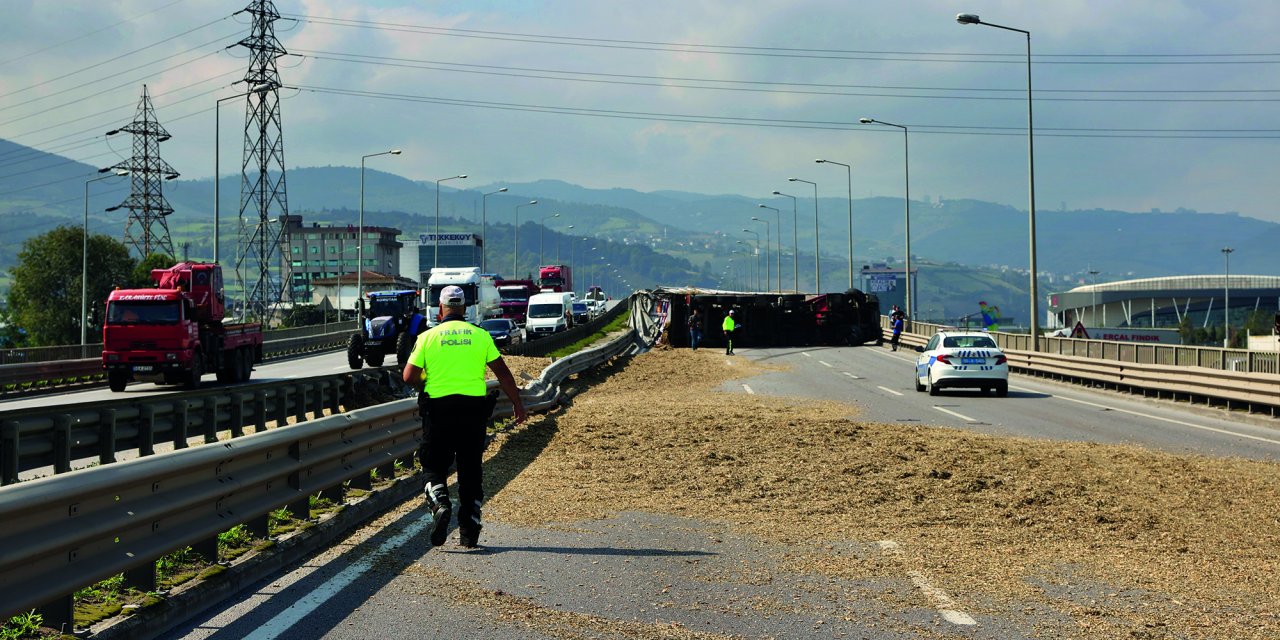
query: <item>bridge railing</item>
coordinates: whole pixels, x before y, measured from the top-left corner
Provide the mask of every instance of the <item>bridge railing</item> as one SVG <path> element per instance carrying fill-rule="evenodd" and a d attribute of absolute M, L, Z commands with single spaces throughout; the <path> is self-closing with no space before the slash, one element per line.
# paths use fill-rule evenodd
<path fill-rule="evenodd" d="M 154 586 L 156 559 L 189 546 L 213 562 L 218 557 L 217 535 L 239 523 L 265 535 L 267 515 L 283 506 L 298 514 L 308 514 L 308 497 L 320 493 L 340 501 L 346 489 L 370 489 L 373 476 L 393 479 L 396 461 L 411 461 L 422 439 L 416 399 L 405 399 L 232 439 L 0 487 L 0 567 L 0 619 L 37 607 L 50 627 L 73 621 L 73 591 L 124 571 L 127 583 Z M 608 342 L 558 360 L 520 392 L 528 411 L 546 411 L 560 403 L 561 384 L 570 376 L 644 349 L 655 337 L 648 328 L 632 329 Z M 502 396 L 491 417 L 499 419 L 513 415 L 511 404 Z"/>

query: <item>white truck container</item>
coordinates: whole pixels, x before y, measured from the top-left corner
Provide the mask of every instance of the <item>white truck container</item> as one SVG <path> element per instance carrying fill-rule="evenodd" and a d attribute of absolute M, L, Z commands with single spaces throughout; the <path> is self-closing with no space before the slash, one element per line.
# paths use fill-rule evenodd
<path fill-rule="evenodd" d="M 453 268 L 447 267 L 438 267 L 431 270 L 426 288 L 423 293 L 427 310 L 429 326 L 438 325 L 440 292 L 444 287 L 452 285 L 462 288 L 466 298 L 467 305 L 465 320 L 478 325 L 482 320 L 500 316 L 500 299 L 493 275 L 481 275 L 478 267 Z"/>
<path fill-rule="evenodd" d="M 549 336 L 568 329 L 572 326 L 571 313 L 572 298 L 568 292 L 545 292 L 530 296 L 525 325 L 526 337 L 530 340 Z"/>

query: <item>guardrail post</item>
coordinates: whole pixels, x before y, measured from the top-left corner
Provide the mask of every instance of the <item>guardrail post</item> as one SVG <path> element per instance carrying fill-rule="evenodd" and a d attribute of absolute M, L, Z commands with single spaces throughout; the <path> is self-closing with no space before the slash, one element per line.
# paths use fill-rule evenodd
<path fill-rule="evenodd" d="M 116 442 L 117 420 L 116 409 L 104 409 L 99 412 L 99 462 L 104 465 L 116 462 Z"/>
<path fill-rule="evenodd" d="M 52 434 L 52 452 L 54 460 L 55 474 L 67 473 L 71 470 L 70 434 L 71 418 L 66 413 L 55 416 Z"/>
<path fill-rule="evenodd" d="M 350 411 L 354 409 L 355 388 L 356 376 L 352 375 L 347 375 L 342 382 L 342 393 L 341 402 L 344 411 Z"/>
<path fill-rule="evenodd" d="M 17 423 L 12 421 L 7 421 L 0 425 L 0 485 L 8 485 L 18 482 L 19 466 L 19 427 Z"/>
<path fill-rule="evenodd" d="M 288 422 L 288 388 L 284 386 L 274 388 L 274 398 L 275 420 L 277 428 L 286 426 Z"/>
<path fill-rule="evenodd" d="M 366 471 L 352 478 L 349 482 L 349 488 L 368 491 L 372 489 L 372 480 L 370 472 Z"/>
<path fill-rule="evenodd" d="M 65 629 L 68 636 L 74 629 L 74 599 L 72 593 L 59 597 L 49 602 L 36 607 L 36 612 L 43 617 L 42 626 L 55 629 Z"/>
<path fill-rule="evenodd" d="M 202 400 L 202 417 L 204 437 L 204 442 L 207 444 L 218 442 L 217 431 L 217 400 L 216 396 L 205 396 Z"/>
<path fill-rule="evenodd" d="M 320 491 L 319 497 L 322 499 L 327 499 L 332 500 L 335 504 L 339 505 L 343 504 L 345 497 L 345 488 L 342 483 L 336 485 Z"/>
<path fill-rule="evenodd" d="M 294 518 L 305 520 L 310 518 L 310 496 L 302 491 L 302 472 L 296 471 L 289 474 L 288 479 L 289 486 L 299 492 L 298 497 L 285 507 L 292 513 Z M 289 446 L 289 456 L 300 463 L 303 459 L 301 441 L 296 441 Z"/>
<path fill-rule="evenodd" d="M 254 432 L 259 433 L 265 431 L 266 427 L 266 392 L 259 390 L 254 392 L 254 404 L 253 408 L 254 416 Z"/>
<path fill-rule="evenodd" d="M 295 399 L 294 404 L 295 424 L 300 424 L 306 422 L 307 394 L 307 385 L 302 383 L 294 385 L 294 391 Z"/>
<path fill-rule="evenodd" d="M 231 436 L 234 438 L 244 436 L 245 414 L 244 408 L 245 394 L 237 392 L 231 394 L 229 407 L 230 417 L 230 425 Z"/>
<path fill-rule="evenodd" d="M 244 523 L 246 527 L 254 536 L 262 538 L 268 538 L 270 534 L 269 527 L 269 514 L 262 514 L 262 515 L 251 518 Z"/>
<path fill-rule="evenodd" d="M 218 537 L 214 536 L 196 542 L 191 545 L 192 550 L 200 555 L 205 560 L 211 563 L 217 563 L 219 559 L 218 550 Z"/>
<path fill-rule="evenodd" d="M 144 404 L 139 407 L 138 446 L 140 456 L 149 456 L 154 454 L 155 428 L 155 405 L 149 404 Z"/>
<path fill-rule="evenodd" d="M 330 413 L 335 415 L 340 413 L 339 403 L 343 384 L 340 380 L 335 379 L 328 382 L 329 394 L 329 405 Z"/>
<path fill-rule="evenodd" d="M 325 398 L 327 386 L 324 380 L 315 382 L 315 393 L 312 412 L 312 419 L 319 419 L 325 416 Z"/>
<path fill-rule="evenodd" d="M 172 403 L 171 420 L 171 439 L 175 450 L 184 449 L 188 447 L 187 436 L 188 408 L 188 404 L 186 400 L 180 400 Z"/>
<path fill-rule="evenodd" d="M 145 593 L 157 591 L 156 562 L 154 558 L 146 562 L 143 565 L 124 571 L 124 584 Z"/>

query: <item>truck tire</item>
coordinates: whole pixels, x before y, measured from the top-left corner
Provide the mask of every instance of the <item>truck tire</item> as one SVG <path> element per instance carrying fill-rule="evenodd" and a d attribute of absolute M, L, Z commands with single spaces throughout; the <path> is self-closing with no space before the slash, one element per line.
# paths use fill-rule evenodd
<path fill-rule="evenodd" d="M 125 389 L 130 377 L 128 371 L 118 370 L 109 370 L 107 376 L 110 390 L 114 392 L 121 392 Z"/>
<path fill-rule="evenodd" d="M 186 374 L 184 388 L 191 390 L 199 389 L 204 373 L 204 362 L 202 354 L 196 353 L 193 358 L 191 368 Z"/>
<path fill-rule="evenodd" d="M 355 333 L 350 336 L 347 348 L 347 356 L 349 367 L 353 370 L 359 370 L 363 365 L 363 338 L 361 334 Z"/>
<path fill-rule="evenodd" d="M 240 366 L 241 364 L 240 375 L 240 381 L 244 382 L 250 379 L 253 368 L 255 356 L 255 349 L 252 347 L 244 347 L 241 351 Z"/>
<path fill-rule="evenodd" d="M 397 340 L 396 353 L 397 359 L 397 363 L 401 368 L 407 363 L 415 345 L 415 337 L 406 332 L 400 334 Z"/>

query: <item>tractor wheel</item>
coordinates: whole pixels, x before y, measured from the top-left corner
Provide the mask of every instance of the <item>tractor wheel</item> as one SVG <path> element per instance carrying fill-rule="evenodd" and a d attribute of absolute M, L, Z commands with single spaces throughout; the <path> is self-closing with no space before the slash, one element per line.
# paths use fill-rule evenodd
<path fill-rule="evenodd" d="M 349 367 L 353 370 L 358 370 L 362 367 L 363 353 L 363 336 L 357 333 L 350 336 L 347 349 L 347 356 Z"/>
<path fill-rule="evenodd" d="M 406 332 L 400 334 L 397 340 L 396 351 L 397 363 L 401 368 L 407 363 L 415 345 L 415 337 Z"/>
<path fill-rule="evenodd" d="M 365 361 L 368 366 L 375 368 L 380 367 L 383 365 L 385 354 L 381 352 L 373 353 L 367 354 Z"/>

